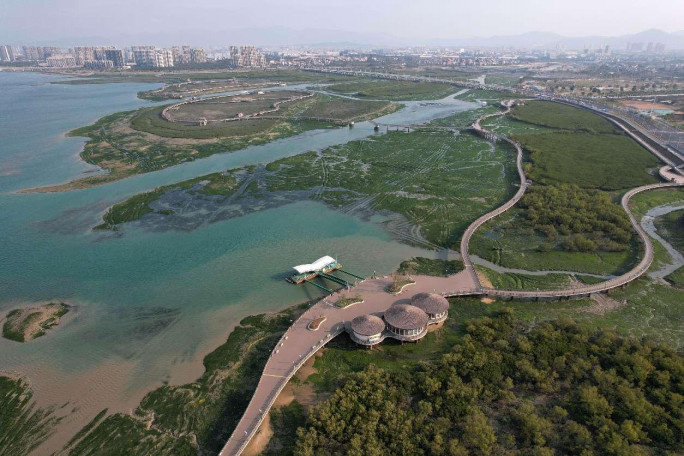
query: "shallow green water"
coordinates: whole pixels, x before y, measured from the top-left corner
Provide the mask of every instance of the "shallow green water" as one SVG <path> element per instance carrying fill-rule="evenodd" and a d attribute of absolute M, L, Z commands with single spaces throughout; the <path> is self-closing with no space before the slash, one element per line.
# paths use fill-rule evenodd
<path fill-rule="evenodd" d="M 72 321 L 47 336 L 25 345 L 0 339 L 0 369 L 29 374 L 57 368 L 67 378 L 110 361 L 133 360 L 139 364 L 134 377 L 121 390 L 150 386 L 167 377 L 172 366 L 213 348 L 206 344 L 228 334 L 231 325 L 245 315 L 278 309 L 320 296 L 317 289 L 291 286 L 281 279 L 292 265 L 307 262 L 325 254 L 337 255 L 350 271 L 364 275 L 391 272 L 405 257 L 428 253 L 394 242 L 380 225 L 337 213 L 316 202 L 301 202 L 231 220 L 214 223 L 190 232 L 152 232 L 128 227 L 123 236 L 90 232 L 108 206 L 133 194 L 162 185 L 214 171 L 270 160 L 374 134 L 370 125 L 310 132 L 296 137 L 139 176 L 91 189 L 53 194 L 17 194 L 16 190 L 68 181 L 93 168 L 77 160 L 84 139 L 63 137 L 66 132 L 110 113 L 152 104 L 136 98 L 136 93 L 155 86 L 148 84 L 49 85 L 54 76 L 0 73 L 0 89 L 4 97 L 0 107 L 0 309 L 0 315 L 16 304 L 49 299 L 69 300 L 79 306 Z M 388 117 L 388 122 L 396 123 L 427 120 L 476 106 L 469 103 L 445 100 L 442 104 L 409 103 L 405 109 Z"/>

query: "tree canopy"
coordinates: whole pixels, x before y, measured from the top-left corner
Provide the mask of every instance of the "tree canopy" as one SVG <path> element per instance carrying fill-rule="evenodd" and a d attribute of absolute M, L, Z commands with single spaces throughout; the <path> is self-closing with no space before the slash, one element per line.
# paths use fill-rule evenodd
<path fill-rule="evenodd" d="M 508 310 L 495 315 L 468 322 L 463 340 L 437 362 L 422 364 L 412 372 L 391 373 L 372 366 L 360 373 L 352 375 L 330 398 L 310 411 L 306 426 L 299 428 L 294 454 L 302 456 L 332 455 L 377 456 L 402 454 L 421 455 L 555 455 L 559 454 L 618 455 L 674 454 L 683 452 L 682 387 L 684 364 L 681 356 L 673 350 L 649 341 L 624 338 L 611 331 L 590 332 L 568 319 L 542 323 L 529 330 Z"/>

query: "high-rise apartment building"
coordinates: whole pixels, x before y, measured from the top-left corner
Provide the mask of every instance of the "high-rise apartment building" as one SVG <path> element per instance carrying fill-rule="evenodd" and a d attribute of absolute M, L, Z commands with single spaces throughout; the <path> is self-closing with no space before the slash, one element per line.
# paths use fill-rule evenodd
<path fill-rule="evenodd" d="M 23 46 L 24 60 L 31 61 L 45 61 L 49 57 L 56 54 L 60 54 L 60 49 L 56 47 L 30 46 Z"/>
<path fill-rule="evenodd" d="M 122 50 L 114 49 L 106 49 L 105 52 L 105 59 L 112 62 L 113 67 L 119 68 L 125 66 L 124 54 Z"/>
<path fill-rule="evenodd" d="M 203 48 L 195 48 L 190 50 L 190 62 L 195 64 L 204 63 L 206 62 L 206 54 Z"/>
<path fill-rule="evenodd" d="M 153 46 L 134 46 L 132 49 L 134 60 L 137 66 L 142 67 L 165 68 L 174 66 L 174 62 L 173 49 L 157 49 Z"/>
<path fill-rule="evenodd" d="M 73 48 L 73 52 L 77 65 L 84 65 L 90 62 L 101 61 L 107 60 L 106 51 L 116 49 L 112 46 L 105 46 L 107 47 L 99 46 L 94 47 L 92 46 L 78 46 Z"/>
<path fill-rule="evenodd" d="M 54 54 L 46 58 L 47 65 L 50 67 L 61 68 L 68 68 L 77 66 L 74 56 L 69 54 Z"/>
<path fill-rule="evenodd" d="M 266 66 L 266 61 L 265 56 L 257 50 L 257 48 L 253 46 L 242 46 L 238 54 L 237 47 L 231 45 L 230 50 L 231 57 L 234 65 L 242 67 L 251 67 Z"/>
<path fill-rule="evenodd" d="M 7 45 L 0 45 L 0 61 L 7 62 L 12 62 L 15 60 L 13 50 L 11 46 Z"/>

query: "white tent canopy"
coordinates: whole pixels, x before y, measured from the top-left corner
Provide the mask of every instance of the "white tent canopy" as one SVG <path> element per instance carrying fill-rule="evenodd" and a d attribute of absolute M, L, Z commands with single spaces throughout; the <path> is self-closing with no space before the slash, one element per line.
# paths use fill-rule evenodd
<path fill-rule="evenodd" d="M 335 259 L 329 256 L 323 256 L 314 262 L 310 264 L 304 264 L 293 267 L 300 274 L 309 272 L 318 271 L 322 269 L 331 263 L 335 262 Z"/>

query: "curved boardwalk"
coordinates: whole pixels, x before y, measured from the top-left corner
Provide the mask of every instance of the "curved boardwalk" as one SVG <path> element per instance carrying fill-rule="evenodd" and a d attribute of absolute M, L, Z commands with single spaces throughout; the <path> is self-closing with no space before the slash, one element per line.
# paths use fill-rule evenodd
<path fill-rule="evenodd" d="M 681 186 L 679 183 L 670 182 L 668 183 L 660 183 L 642 186 L 631 190 L 623 196 L 621 202 L 622 206 L 627 213 L 644 246 L 644 253 L 640 263 L 627 273 L 601 283 L 576 288 L 544 291 L 526 290 L 483 289 L 483 293 L 493 297 L 516 298 L 529 298 L 533 299 L 546 298 L 556 298 L 578 296 L 584 296 L 605 291 L 622 286 L 636 279 L 647 271 L 653 260 L 653 246 L 648 236 L 641 226 L 639 222 L 629 208 L 629 201 L 635 194 L 654 189 Z"/>
<path fill-rule="evenodd" d="M 219 455 L 224 456 L 237 456 L 243 451 L 256 432 L 279 394 L 290 379 L 305 362 L 329 341 L 344 331 L 346 324 L 358 315 L 383 312 L 394 303 L 406 302 L 413 294 L 421 292 L 436 292 L 446 296 L 486 295 L 499 298 L 522 299 L 556 298 L 589 295 L 621 286 L 644 274 L 653 260 L 653 247 L 649 238 L 630 209 L 629 202 L 632 196 L 651 189 L 681 186 L 681 182 L 673 182 L 648 185 L 632 189 L 622 197 L 622 205 L 644 245 L 644 255 L 639 264 L 626 274 L 598 284 L 569 289 L 544 291 L 487 289 L 480 284 L 469 256 L 468 245 L 473 233 L 483 224 L 513 207 L 522 197 L 528 185 L 522 166 L 522 149 L 519 144 L 505 137 L 498 136 L 514 146 L 517 152 L 516 164 L 520 178 L 520 187 L 514 196 L 500 207 L 478 218 L 465 230 L 460 247 L 465 269 L 457 274 L 446 278 L 422 276 L 414 276 L 416 282 L 399 295 L 386 293 L 385 288 L 391 283 L 391 279 L 381 278 L 363 281 L 351 292 L 362 297 L 365 302 L 340 309 L 333 305 L 345 292 L 340 292 L 320 301 L 309 309 L 291 326 L 278 343 L 268 360 L 253 396 L 239 423 Z M 484 116 L 476 121 L 472 128 L 479 134 L 490 139 L 498 138 L 494 133 L 483 128 L 480 123 L 487 117 L 506 114 L 512 106 L 510 102 L 505 104 L 506 110 Z M 326 318 L 315 331 L 308 329 L 309 324 L 322 317 Z M 647 149 L 654 151 L 648 144 L 643 144 Z"/>
<path fill-rule="evenodd" d="M 384 289 L 393 281 L 389 278 L 367 279 L 353 289 L 352 293 L 363 297 L 364 302 L 341 309 L 332 304 L 346 293 L 340 292 L 320 301 L 305 312 L 288 330 L 283 336 L 269 358 L 255 392 L 245 412 L 230 438 L 220 453 L 220 456 L 235 456 L 241 453 L 254 435 L 280 392 L 302 364 L 333 338 L 344 330 L 347 323 L 357 316 L 365 314 L 383 312 L 394 303 L 408 303 L 411 296 L 416 293 L 446 290 L 445 295 L 465 294 L 478 294 L 478 288 L 467 272 L 463 271 L 453 276 L 445 277 L 414 276 L 415 284 L 406 287 L 402 293 L 395 295 L 387 293 Z M 321 317 L 326 318 L 315 332 L 309 329 L 308 324 Z"/>

